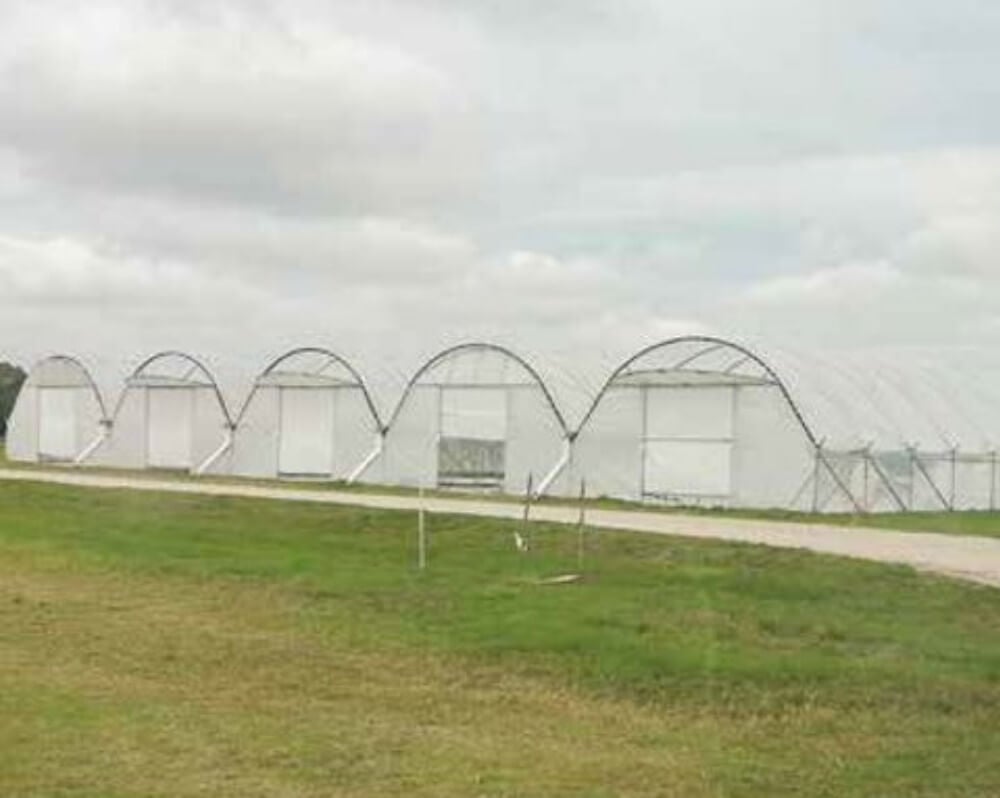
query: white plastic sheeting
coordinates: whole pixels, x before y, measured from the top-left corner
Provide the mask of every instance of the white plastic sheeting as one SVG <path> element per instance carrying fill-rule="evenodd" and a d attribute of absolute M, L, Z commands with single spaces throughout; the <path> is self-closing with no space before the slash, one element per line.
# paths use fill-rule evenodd
<path fill-rule="evenodd" d="M 185 354 L 169 352 L 154 356 L 139 366 L 127 380 L 112 418 L 108 438 L 85 460 L 88 464 L 127 468 L 153 468 L 196 470 L 220 450 L 231 437 L 231 422 L 228 408 L 210 372 L 200 362 Z"/>
<path fill-rule="evenodd" d="M 145 389 L 147 420 L 147 451 L 146 464 L 152 468 L 175 469 L 190 469 L 194 466 L 192 441 L 194 402 L 194 391 L 186 387 L 150 387 Z"/>
<path fill-rule="evenodd" d="M 86 389 L 70 388 L 40 388 L 38 392 L 39 406 L 39 440 L 38 451 L 40 459 L 69 461 L 75 458 L 79 452 L 79 420 L 76 407 L 79 396 Z"/>
<path fill-rule="evenodd" d="M 10 417 L 7 441 L 7 454 L 12 460 L 34 462 L 73 462 L 99 441 L 104 433 L 105 412 L 103 399 L 86 368 L 73 358 L 58 356 L 39 361 L 28 376 Z"/>
<path fill-rule="evenodd" d="M 441 486 L 464 485 L 498 489 L 513 493 L 523 493 L 530 479 L 536 486 L 559 463 L 567 436 L 566 426 L 543 381 L 527 362 L 508 350 L 488 344 L 469 344 L 449 349 L 433 358 L 418 371 L 403 394 L 389 424 L 382 453 L 363 476 L 369 482 L 418 486 Z"/>
<path fill-rule="evenodd" d="M 396 411 L 384 415 L 357 370 L 327 349 L 292 350 L 230 399 L 248 395 L 233 423 L 215 379 L 195 360 L 175 352 L 149 360 L 128 379 L 112 418 L 105 423 L 99 392 L 74 360 L 55 358 L 34 370 L 15 409 L 7 441 L 12 459 L 76 461 L 133 468 L 162 467 L 257 477 L 302 476 L 393 485 L 474 486 L 521 494 L 529 483 L 546 494 L 574 496 L 586 481 L 588 494 L 673 503 L 831 511 L 880 511 L 996 508 L 1000 502 L 1000 355 L 971 349 L 871 351 L 863 353 L 806 353 L 703 336 L 687 336 L 651 346 L 599 377 L 587 364 L 608 363 L 606 353 L 579 353 L 561 365 L 492 344 L 474 343 L 443 350 L 406 380 L 407 364 L 387 358 L 371 364 Z"/>
<path fill-rule="evenodd" d="M 281 475 L 331 476 L 333 471 L 334 435 L 334 396 L 331 392 L 310 388 L 280 388 L 279 393 L 280 416 L 278 470 Z"/>
<path fill-rule="evenodd" d="M 302 348 L 290 351 L 272 363 L 257 379 L 236 421 L 231 451 L 217 461 L 212 472 L 255 477 L 305 477 L 350 480 L 380 446 L 382 424 L 373 401 L 361 376 L 346 360 L 329 350 L 318 348 Z"/>

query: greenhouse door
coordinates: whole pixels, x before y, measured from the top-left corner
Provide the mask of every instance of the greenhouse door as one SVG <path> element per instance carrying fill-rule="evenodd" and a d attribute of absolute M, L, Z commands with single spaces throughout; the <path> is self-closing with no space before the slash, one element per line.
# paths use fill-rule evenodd
<path fill-rule="evenodd" d="M 505 476 L 505 457 L 507 422 L 507 408 L 506 395 L 503 390 L 471 388 L 444 388 L 441 394 L 441 432 L 438 463 L 438 481 L 441 486 L 495 488 L 502 486 Z"/>
<path fill-rule="evenodd" d="M 153 468 L 176 469 L 190 469 L 192 464 L 192 434 L 194 393 L 188 388 L 148 388 L 147 393 L 147 435 L 147 465 Z"/>
<path fill-rule="evenodd" d="M 731 494 L 733 433 L 733 389 L 728 387 L 647 388 L 644 397 L 645 416 L 642 464 L 642 492 L 644 497 L 691 503 L 725 503 Z"/>
<path fill-rule="evenodd" d="M 326 389 L 282 388 L 280 396 L 280 421 L 279 474 L 293 476 L 330 476 L 333 468 L 334 398 L 332 391 Z"/>
<path fill-rule="evenodd" d="M 77 454 L 77 419 L 76 415 L 77 397 L 77 388 L 41 388 L 39 392 L 39 442 L 38 449 L 40 459 L 68 461 L 73 459 Z"/>

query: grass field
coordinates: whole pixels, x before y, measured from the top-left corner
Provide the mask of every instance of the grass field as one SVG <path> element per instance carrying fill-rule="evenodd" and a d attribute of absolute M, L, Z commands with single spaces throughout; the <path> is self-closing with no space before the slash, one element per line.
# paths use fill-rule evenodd
<path fill-rule="evenodd" d="M 996 796 L 1000 782 L 1000 592 L 915 574 L 910 570 L 759 547 L 593 532 L 588 536 L 582 583 L 557 587 L 538 584 L 538 578 L 576 569 L 576 540 L 567 528 L 533 527 L 529 555 L 516 554 L 508 522 L 432 516 L 430 570 L 414 570 L 414 515 L 287 503 L 0 483 L 0 796 L 383 796 Z"/>
<path fill-rule="evenodd" d="M 585 503 L 590 508 L 634 510 L 663 513 L 693 513 L 714 516 L 766 520 L 778 523 L 818 523 L 842 526 L 860 526 L 882 529 L 978 536 L 1000 537 L 1000 512 L 974 511 L 852 514 L 815 514 L 776 510 L 732 510 L 689 508 L 675 508 L 595 497 Z M 336 482 L 241 479 L 232 477 L 195 477 L 179 472 L 128 471 L 117 469 L 88 467 L 81 472 L 116 476 L 127 475 L 139 478 L 190 481 L 203 481 L 222 484 L 249 484 L 322 490 L 414 496 L 417 492 L 411 488 L 373 485 L 348 484 Z M 428 491 L 428 495 L 452 499 L 478 501 L 487 498 L 491 501 L 508 502 L 522 502 L 520 497 L 497 494 L 466 493 L 440 490 Z M 49 469 L 53 467 L 11 462 L 6 459 L 5 450 L 0 445 L 0 467 L 24 469 Z M 540 500 L 547 505 L 567 504 L 567 500 L 548 498 Z"/>

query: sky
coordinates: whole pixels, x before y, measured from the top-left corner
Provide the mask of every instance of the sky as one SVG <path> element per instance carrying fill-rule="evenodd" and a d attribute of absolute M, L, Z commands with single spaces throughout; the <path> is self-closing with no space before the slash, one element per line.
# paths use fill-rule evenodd
<path fill-rule="evenodd" d="M 0 357 L 27 363 L 54 351 L 75 353 L 92 363 L 128 365 L 159 349 L 180 347 L 218 363 L 254 368 L 295 345 L 327 345 L 376 370 L 383 361 L 413 364 L 458 341 L 486 339 L 559 358 L 613 362 L 656 340 L 692 331 L 820 348 L 997 347 L 1000 337 L 1000 4 L 971 0 L 615 0 L 408 0 L 240 2 L 0 0 Z"/>

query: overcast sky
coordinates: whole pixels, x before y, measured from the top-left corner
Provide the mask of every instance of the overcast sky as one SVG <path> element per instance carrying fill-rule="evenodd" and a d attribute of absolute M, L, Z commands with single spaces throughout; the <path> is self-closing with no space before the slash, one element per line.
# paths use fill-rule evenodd
<path fill-rule="evenodd" d="M 826 347 L 942 344 L 1000 346 L 1000 4 L 971 0 L 454 0 L 282 2 L 0 0 L 0 356 L 26 360 L 57 350 L 124 362 L 164 347 L 183 347 L 219 361 L 259 364 L 294 343 L 324 344 L 369 361 L 390 350 L 415 360 L 459 339 L 486 338 L 555 353 L 599 353 L 608 360 L 677 332 L 701 331 Z"/>

